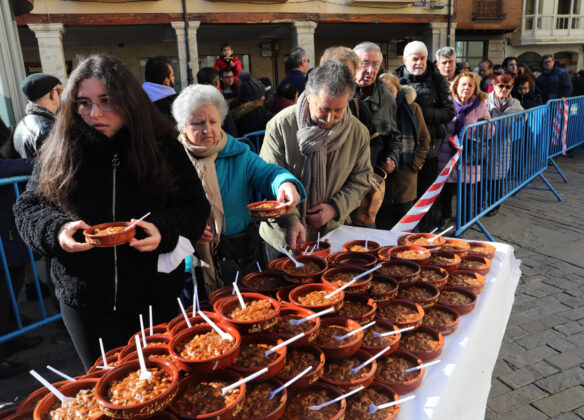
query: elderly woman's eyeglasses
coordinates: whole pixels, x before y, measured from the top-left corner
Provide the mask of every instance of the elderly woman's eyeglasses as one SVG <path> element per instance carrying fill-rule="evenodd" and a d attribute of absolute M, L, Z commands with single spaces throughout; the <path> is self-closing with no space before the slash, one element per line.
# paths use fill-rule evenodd
<path fill-rule="evenodd" d="M 97 105 L 101 110 L 105 112 L 109 112 L 113 111 L 114 107 L 109 96 L 103 96 L 96 99 L 96 101 L 92 101 L 88 99 L 78 99 L 73 102 L 75 111 L 81 115 L 88 115 L 92 112 L 93 105 Z"/>
<path fill-rule="evenodd" d="M 513 85 L 497 84 L 497 87 L 500 89 L 512 89 Z"/>

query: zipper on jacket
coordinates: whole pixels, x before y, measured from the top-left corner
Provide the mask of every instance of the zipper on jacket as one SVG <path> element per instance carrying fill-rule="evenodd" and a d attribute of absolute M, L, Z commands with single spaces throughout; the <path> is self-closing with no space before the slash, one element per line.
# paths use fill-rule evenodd
<path fill-rule="evenodd" d="M 117 169 L 120 163 L 120 161 L 117 153 L 115 153 L 112 162 L 113 171 L 112 204 L 112 221 L 116 221 L 116 201 L 117 179 Z M 117 246 L 114 246 L 114 301 L 113 310 L 116 311 L 117 309 L 118 279 L 117 251 Z"/>

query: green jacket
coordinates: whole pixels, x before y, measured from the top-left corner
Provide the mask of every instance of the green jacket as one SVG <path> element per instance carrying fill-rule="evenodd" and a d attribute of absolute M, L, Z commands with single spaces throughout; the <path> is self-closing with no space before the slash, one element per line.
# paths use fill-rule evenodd
<path fill-rule="evenodd" d="M 357 118 L 353 116 L 347 139 L 339 148 L 328 155 L 327 164 L 327 182 L 325 203 L 332 205 L 336 211 L 336 215 L 325 225 L 320 228 L 321 235 L 325 234 L 339 226 L 350 221 L 350 213 L 358 207 L 363 196 L 369 191 L 372 171 L 369 148 L 369 133 L 367 129 Z M 266 162 L 278 164 L 300 179 L 305 158 L 300 153 L 296 135 L 298 128 L 295 114 L 297 106 L 290 106 L 279 113 L 267 124 L 266 131 L 260 155 Z M 277 223 L 262 223 L 260 227 L 260 234 L 265 241 L 275 247 L 279 244 L 285 245 L 285 227 L 289 220 L 300 220 L 299 211 L 295 211 L 278 219 Z M 317 230 L 311 229 L 307 233 L 307 240 L 315 240 L 317 235 Z"/>

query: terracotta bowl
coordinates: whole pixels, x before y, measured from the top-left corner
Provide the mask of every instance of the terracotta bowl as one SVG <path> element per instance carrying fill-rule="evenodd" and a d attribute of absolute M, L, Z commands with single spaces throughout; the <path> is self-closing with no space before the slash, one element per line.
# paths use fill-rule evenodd
<path fill-rule="evenodd" d="M 337 265 L 336 261 L 335 260 L 338 255 L 344 254 L 344 251 L 337 251 L 329 254 L 325 259 L 330 267 L 331 266 Z"/>
<path fill-rule="evenodd" d="M 302 332 L 306 333 L 303 337 L 289 344 L 288 347 L 298 347 L 306 345 L 314 340 L 318 335 L 320 327 L 320 317 L 307 321 L 294 328 L 294 333 L 283 332 L 278 328 L 280 323 L 289 322 L 284 319 L 288 316 L 292 316 L 296 318 L 303 318 L 314 314 L 314 311 L 288 304 L 284 304 L 281 308 L 280 313 L 280 318 L 278 322 L 269 332 L 271 334 L 285 341 Z"/>
<path fill-rule="evenodd" d="M 149 335 L 149 332 L 145 331 L 146 344 L 159 342 L 169 344 L 171 337 L 165 330 L 165 334 L 161 334 Z M 120 356 L 125 350 L 129 346 L 135 345 L 135 338 L 137 335 L 140 340 L 141 345 L 142 343 L 142 333 L 136 333 L 129 339 L 128 343 L 124 349 L 120 352 Z"/>
<path fill-rule="evenodd" d="M 418 281 L 421 269 L 419 265 L 411 262 L 399 261 L 390 261 L 382 262 L 382 267 L 377 270 L 377 274 L 389 276 L 395 279 L 399 283 L 400 287 L 406 286 L 415 282 Z"/>
<path fill-rule="evenodd" d="M 455 310 L 461 315 L 466 314 L 473 310 L 476 304 L 477 300 L 477 296 L 473 293 L 465 288 L 454 286 L 444 286 L 441 291 L 441 295 L 438 300 L 438 303 L 440 303 L 450 307 Z M 467 303 L 453 303 L 447 298 L 447 294 L 444 292 L 455 292 L 461 295 L 466 297 L 469 302 Z"/>
<path fill-rule="evenodd" d="M 448 306 L 437 304 L 426 311 L 422 322 L 422 326 L 428 326 L 443 334 L 444 336 L 452 334 L 458 327 L 460 316 L 457 311 Z M 445 315 L 452 319 L 451 321 L 446 320 L 444 315 Z M 429 322 L 429 317 L 433 318 L 433 322 Z"/>
<path fill-rule="evenodd" d="M 213 312 L 212 311 L 212 306 L 208 300 L 200 300 L 199 303 L 199 309 L 203 311 Z M 192 313 L 193 308 L 192 304 L 185 309 L 186 314 Z M 245 285 L 241 285 L 241 287 L 245 289 Z"/>
<path fill-rule="evenodd" d="M 113 354 L 108 356 L 106 352 L 106 359 L 109 367 L 112 368 L 118 366 L 120 360 L 120 355 L 122 354 L 123 351 L 116 354 Z M 101 357 L 99 357 L 94 364 L 88 371 L 87 373 L 90 374 L 101 371 L 103 365 L 103 361 Z M 104 369 L 108 371 L 112 369 L 110 369 Z M 123 348 L 125 351 L 125 347 Z M 124 355 L 122 358 L 126 356 Z"/>
<path fill-rule="evenodd" d="M 152 417 L 150 417 L 150 420 L 178 420 L 178 418 L 173 414 L 169 411 L 165 410 L 160 412 L 159 412 Z"/>
<path fill-rule="evenodd" d="M 420 280 L 428 283 L 434 286 L 439 289 L 445 285 L 446 285 L 449 277 L 449 273 L 443 268 L 431 265 L 427 265 L 423 267 L 420 273 Z"/>
<path fill-rule="evenodd" d="M 370 297 L 378 303 L 386 301 L 391 299 L 397 296 L 399 289 L 399 284 L 396 280 L 389 276 L 373 273 L 372 282 L 367 294 Z"/>
<path fill-rule="evenodd" d="M 99 379 L 84 379 L 73 382 L 69 382 L 60 387 L 59 390 L 65 396 L 74 398 L 77 393 L 81 390 L 88 389 L 94 389 Z M 49 393 L 39 401 L 34 410 L 33 415 L 34 420 L 43 420 L 49 417 L 49 412 L 51 411 L 54 404 L 60 401 L 51 393 Z M 100 413 L 90 417 L 84 418 L 86 420 L 106 419 L 106 417 L 101 411 Z M 61 405 L 59 402 L 59 408 Z"/>
<path fill-rule="evenodd" d="M 437 266 L 445 269 L 449 274 L 455 271 L 459 268 L 461 261 L 460 256 L 454 253 L 440 251 L 432 252 L 432 256 L 429 263 L 431 265 Z"/>
<path fill-rule="evenodd" d="M 256 272 L 245 275 L 242 280 L 243 285 L 250 291 L 257 293 L 265 294 L 274 297 L 280 288 L 288 285 L 289 283 L 285 280 L 281 271 L 265 270 L 261 272 Z"/>
<path fill-rule="evenodd" d="M 301 397 L 306 392 L 312 392 L 310 391 L 319 392 L 325 390 L 330 394 L 330 398 L 326 398 L 329 400 L 332 400 L 342 395 L 340 391 L 335 387 L 327 383 L 319 381 L 309 387 L 297 393 L 291 393 L 288 399 L 288 404 L 292 405 L 296 397 Z M 346 399 L 343 399 L 337 403 L 339 408 L 339 409 L 329 420 L 340 420 L 345 419 L 344 414 L 347 406 Z M 312 419 L 312 418 L 310 410 L 306 410 L 305 415 L 299 418 L 306 419 Z"/>
<path fill-rule="evenodd" d="M 28 420 L 33 419 L 33 414 L 34 410 L 33 408 L 29 408 L 25 410 L 21 411 L 16 411 L 17 409 L 15 406 L 10 409 L 0 411 L 0 419 L 7 420 Z M 6 415 L 2 416 L 3 413 L 6 413 Z"/>
<path fill-rule="evenodd" d="M 490 259 L 494 258 L 496 251 L 495 247 L 486 243 L 480 242 L 469 242 L 470 249 L 469 250 L 468 255 L 476 255 L 485 257 Z"/>
<path fill-rule="evenodd" d="M 21 401 L 17 408 L 18 413 L 19 412 L 31 409 L 34 409 L 40 400 L 51 392 L 44 386 L 32 392 L 26 397 Z M 64 380 L 62 381 L 55 382 L 51 384 L 58 389 L 64 385 L 71 382 Z"/>
<path fill-rule="evenodd" d="M 416 375 L 412 374 L 410 379 L 406 379 L 402 381 L 395 381 L 389 378 L 382 377 L 381 375 L 384 370 L 384 365 L 389 362 L 388 357 L 382 356 L 382 357 L 377 360 L 378 366 L 376 380 L 384 384 L 389 386 L 402 396 L 415 390 L 422 384 L 422 380 L 425 372 L 424 368 L 412 372 L 418 373 Z M 398 350 L 389 356 L 390 359 L 399 358 L 407 360 L 413 367 L 422 365 L 424 363 L 421 359 L 410 352 L 401 350 Z"/>
<path fill-rule="evenodd" d="M 341 287 L 348 282 L 342 281 L 335 281 L 335 277 L 341 275 L 348 275 L 345 273 L 350 273 L 354 277 L 366 272 L 365 268 L 341 266 L 342 267 L 335 267 L 327 269 L 322 275 L 321 280 L 325 283 L 333 284 L 338 287 Z M 344 289 L 345 295 L 360 294 L 366 293 L 371 284 L 372 274 L 370 273 L 363 277 L 362 277 L 350 286 Z"/>
<path fill-rule="evenodd" d="M 398 294 L 398 298 L 403 299 L 408 299 L 420 305 L 424 309 L 429 308 L 437 302 L 440 292 L 436 287 L 429 283 L 421 281 L 415 283 L 401 288 Z M 420 294 L 429 296 L 428 297 L 418 296 Z"/>
<path fill-rule="evenodd" d="M 378 393 L 386 395 L 389 399 L 384 403 L 387 403 L 399 400 L 399 395 L 389 386 L 375 380 L 368 388 L 377 391 Z M 352 401 L 359 401 L 360 396 L 358 394 L 351 396 L 347 399 L 348 403 L 348 407 L 346 411 L 346 418 L 359 419 L 366 419 L 370 417 L 369 408 L 364 411 L 358 412 L 351 410 L 352 405 Z M 379 416 L 383 415 L 383 417 L 375 417 L 378 418 L 382 418 L 382 420 L 394 420 L 398 418 L 400 408 L 400 404 L 375 412 Z"/>
<path fill-rule="evenodd" d="M 177 367 L 168 361 L 160 359 L 149 359 L 145 361 L 147 368 L 159 368 L 165 371 L 172 379 L 172 384 L 165 392 L 143 403 L 133 405 L 123 406 L 113 404 L 107 400 L 107 391 L 110 384 L 114 381 L 121 379 L 130 373 L 140 369 L 140 365 L 138 360 L 128 362 L 110 371 L 98 380 L 95 390 L 95 396 L 107 416 L 117 418 L 128 418 L 141 419 L 149 417 L 160 411 L 164 410 L 174 398 L 178 390 L 178 385 L 179 375 Z"/>
<path fill-rule="evenodd" d="M 360 386 L 368 387 L 373 382 L 377 366 L 375 360 L 361 370 L 367 372 L 365 376 L 361 378 L 353 380 L 348 380 L 344 381 L 339 379 L 328 378 L 326 377 L 327 371 L 327 365 L 325 368 L 323 375 L 322 380 L 338 388 L 341 392 L 345 393 L 357 388 Z M 363 350 L 358 350 L 352 357 L 358 359 L 360 364 L 371 358 L 371 354 Z"/>
<path fill-rule="evenodd" d="M 142 349 L 142 352 L 145 358 L 160 358 L 168 360 L 176 364 L 174 358 L 171 356 L 170 351 L 168 346 L 153 346 Z M 138 360 L 138 355 L 137 351 L 133 351 L 127 355 L 122 359 L 120 365 L 131 360 Z"/>
<path fill-rule="evenodd" d="M 281 269 L 284 273 L 284 278 L 289 282 L 298 284 L 315 283 L 319 281 L 323 273 L 328 267 L 327 261 L 319 257 L 311 255 L 300 255 L 295 257 L 297 261 L 304 264 L 313 263 L 319 267 L 319 270 L 307 273 L 295 273 L 292 271 L 295 267 L 294 263 L 289 259 L 281 265 Z"/>
<path fill-rule="evenodd" d="M 448 286 L 454 286 L 463 287 L 467 289 L 476 295 L 480 294 L 484 289 L 486 282 L 486 280 L 484 276 L 478 273 L 472 271 L 464 270 L 457 270 L 449 277 L 448 282 Z"/>
<path fill-rule="evenodd" d="M 319 340 L 321 338 L 326 327 L 332 325 L 339 325 L 348 328 L 352 331 L 361 327 L 361 325 L 350 319 L 337 317 L 321 318 L 321 328 L 319 336 L 315 341 L 314 344 L 318 345 L 323 351 L 327 359 L 340 359 L 351 356 L 357 352 L 362 343 L 363 335 L 363 330 L 356 333 L 348 339 L 349 341 L 343 344 L 337 344 L 343 342 L 337 342 L 333 345 L 322 344 Z"/>
<path fill-rule="evenodd" d="M 406 238 L 412 233 L 407 233 L 409 234 L 404 234 L 399 236 L 397 239 L 397 245 L 406 245 Z"/>
<path fill-rule="evenodd" d="M 388 346 L 392 348 L 386 352 L 385 355 L 389 355 L 398 349 L 401 333 L 397 333 L 383 338 L 377 338 L 377 340 L 383 340 L 383 343 L 372 345 L 367 338 L 372 336 L 374 331 L 379 330 L 380 333 L 384 332 L 395 331 L 399 329 L 396 325 L 389 321 L 385 320 L 381 320 L 377 319 L 375 325 L 367 329 L 364 334 L 364 337 L 361 349 L 366 351 L 374 355 Z"/>
<path fill-rule="evenodd" d="M 278 356 L 275 360 L 264 366 L 250 368 L 237 366 L 237 360 L 232 364 L 230 368 L 238 372 L 244 377 L 246 377 L 266 367 L 268 368 L 268 371 L 253 380 L 257 382 L 269 379 L 277 375 L 280 370 L 284 367 L 287 350 L 286 345 L 275 352 Z M 250 344 L 261 343 L 266 343 L 274 346 L 284 342 L 283 340 L 266 333 L 257 334 L 245 336 L 243 336 L 241 348 L 243 352 L 244 347 Z"/>
<path fill-rule="evenodd" d="M 215 372 L 211 375 L 191 375 L 187 376 L 180 381 L 177 397 L 173 400 L 169 406 L 170 411 L 181 419 L 188 420 L 232 420 L 240 413 L 243 408 L 247 386 L 243 384 L 239 386 L 239 394 L 233 402 L 225 407 L 219 410 L 202 414 L 191 415 L 180 410 L 179 400 L 181 399 L 186 388 L 191 384 L 195 385 L 204 380 L 220 380 L 230 384 L 235 383 L 243 378 L 239 373 L 229 369 L 225 369 L 220 371 Z"/>
<path fill-rule="evenodd" d="M 485 257 L 479 256 L 469 255 L 463 259 L 459 267 L 460 270 L 466 270 L 475 272 L 482 275 L 487 275 L 490 270 L 491 266 L 491 260 Z"/>
<path fill-rule="evenodd" d="M 403 299 L 393 299 L 385 302 L 379 303 L 376 313 L 376 319 L 388 320 L 400 328 L 404 328 L 412 326 L 416 328 L 420 326 L 425 312 L 421 306 L 409 300 Z M 397 318 L 391 314 L 396 311 L 388 309 L 393 306 L 402 306 L 410 309 L 413 314 L 409 315 L 406 314 L 406 318 L 401 317 Z"/>
<path fill-rule="evenodd" d="M 377 306 L 376 302 L 371 298 L 365 295 L 347 295 L 345 297 L 343 306 L 336 314 L 336 316 L 349 318 L 357 322 L 361 325 L 364 325 L 372 321 L 375 317 Z M 365 307 L 366 309 L 358 313 L 354 313 L 355 307 Z"/>
<path fill-rule="evenodd" d="M 442 352 L 444 344 L 444 336 L 434 328 L 423 325 L 412 331 L 403 332 L 399 348 L 410 352 L 421 359 L 422 361 L 427 362 L 433 360 L 439 356 Z M 431 350 L 427 350 L 406 348 L 408 337 L 421 334 L 426 333 L 432 336 L 433 339 L 439 342 L 437 347 Z"/>
<path fill-rule="evenodd" d="M 330 254 L 331 248 L 331 244 L 327 241 L 322 241 L 318 242 L 318 245 L 315 249 L 314 247 L 317 243 L 317 241 L 310 241 L 305 243 L 301 248 L 297 249 L 297 253 L 301 255 L 311 255 L 316 256 L 322 258 L 326 258 Z"/>
<path fill-rule="evenodd" d="M 320 283 L 313 283 L 299 286 L 293 289 L 289 294 L 290 303 L 299 307 L 305 308 L 315 312 L 319 312 L 328 308 L 334 307 L 336 311 L 342 307 L 345 294 L 341 291 L 337 293 L 330 298 L 330 303 L 313 305 L 306 304 L 299 302 L 298 298 L 314 291 L 322 291 L 331 292 L 338 289 L 335 285 Z"/>
<path fill-rule="evenodd" d="M 431 256 L 431 252 L 426 248 L 420 246 L 412 245 L 403 245 L 399 246 L 393 247 L 389 253 L 391 261 L 399 261 L 412 262 L 417 264 L 422 267 L 427 264 Z"/>
<path fill-rule="evenodd" d="M 280 271 L 284 262 L 288 261 L 290 259 L 287 257 L 281 257 L 273 260 L 268 263 L 268 268 L 269 270 Z"/>
<path fill-rule="evenodd" d="M 290 302 L 289 298 L 289 294 L 295 287 L 299 287 L 296 285 L 288 285 L 290 286 L 285 286 L 279 289 L 276 295 L 277 300 L 282 304 L 283 303 L 288 303 Z"/>
<path fill-rule="evenodd" d="M 378 242 L 367 240 L 367 247 L 365 250 L 366 240 L 352 240 L 344 243 L 342 247 L 345 252 L 363 252 L 372 254 L 376 255 L 381 246 Z"/>
<path fill-rule="evenodd" d="M 463 240 L 455 238 L 445 238 L 445 244 L 442 246 L 441 251 L 450 252 L 458 254 L 462 259 L 468 254 L 470 247 L 469 243 Z"/>
<path fill-rule="evenodd" d="M 172 320 L 168 325 L 170 329 L 170 337 L 174 337 L 180 332 L 189 327 L 184 318 L 181 314 L 180 316 Z M 221 316 L 214 312 L 204 311 L 205 315 L 215 323 L 220 322 L 227 322 Z M 192 327 L 193 326 L 201 324 L 206 324 L 206 321 L 200 316 L 198 315 L 193 317 L 191 316 L 189 317 L 189 321 Z M 187 314 L 192 314 L 192 311 L 188 311 Z"/>
<path fill-rule="evenodd" d="M 220 288 L 213 291 L 209 294 L 209 301 L 212 307 L 217 301 L 222 298 L 233 296 L 235 295 L 233 292 L 233 286 L 227 286 Z M 238 284 L 238 289 L 239 287 L 240 292 L 250 292 L 244 284 Z"/>
<path fill-rule="evenodd" d="M 254 399 L 257 394 L 254 394 L 254 387 L 264 385 L 256 383 L 252 383 L 247 386 L 244 409 L 239 415 L 239 417 L 249 419 L 258 420 L 279 420 L 283 414 L 288 397 L 288 393 L 286 388 L 276 395 L 273 400 L 268 400 L 268 395 L 262 394 L 260 399 Z M 261 383 L 265 384 L 269 384 L 274 391 L 283 384 L 277 379 L 273 378 Z M 245 409 L 249 407 L 251 408 L 264 407 L 264 413 L 256 416 L 256 412 L 246 413 Z M 274 401 L 277 405 L 274 409 L 268 404 Z"/>
<path fill-rule="evenodd" d="M 334 259 L 335 264 L 343 266 L 360 267 L 367 269 L 373 268 L 377 262 L 377 257 L 373 254 L 361 252 L 343 252 L 336 255 Z"/>
<path fill-rule="evenodd" d="M 326 357 L 323 351 L 317 346 L 313 344 L 310 344 L 305 346 L 288 350 L 287 357 L 289 358 L 295 350 L 303 351 L 312 353 L 315 355 L 318 362 L 310 371 L 295 382 L 290 385 L 290 389 L 302 389 L 311 385 L 321 378 L 324 369 Z M 283 375 L 283 370 L 281 370 L 277 376 L 281 381 L 286 382 L 294 377 L 292 376 L 288 377 Z"/>
<path fill-rule="evenodd" d="M 92 226 L 89 228 L 84 230 L 83 233 L 85 237 L 85 241 L 96 247 L 109 247 L 126 243 L 130 241 L 135 236 L 136 232 L 135 226 L 129 229 L 130 230 L 124 232 L 122 231 L 110 234 L 103 234 L 98 232 L 108 228 L 119 228 L 128 226 L 130 222 L 121 221 L 117 222 L 104 223 Z"/>
<path fill-rule="evenodd" d="M 279 208 L 275 208 L 282 204 L 282 203 L 272 200 L 266 200 L 262 201 L 248 204 L 247 207 L 249 213 L 252 218 L 256 220 L 264 220 L 275 219 L 281 216 L 287 211 L 285 206 Z"/>
<path fill-rule="evenodd" d="M 165 322 L 164 324 L 160 324 L 153 326 L 153 334 L 151 335 L 165 335 L 169 334 L 167 326 L 169 325 Z M 150 335 L 150 329 L 147 325 L 145 328 L 145 335 L 148 336 Z M 132 335 L 132 338 L 127 342 L 129 343 L 133 342 L 134 339 Z M 133 335 L 139 335 L 141 338 L 141 332 L 137 332 L 137 333 Z M 189 313 L 188 309 L 186 313 Z"/>
<path fill-rule="evenodd" d="M 389 261 L 391 258 L 390 251 L 396 246 L 386 246 L 379 249 L 378 248 L 377 255 L 378 261 Z"/>
<path fill-rule="evenodd" d="M 445 239 L 443 236 L 439 237 L 433 241 L 429 241 L 437 236 L 436 234 L 424 233 L 415 233 L 407 236 L 406 235 L 405 242 L 406 245 L 412 245 L 421 246 L 430 250 L 437 250 L 441 248 L 445 243 Z"/>
<path fill-rule="evenodd" d="M 165 347 L 169 345 L 171 341 L 171 337 L 166 335 L 153 336 L 146 336 L 147 346 L 151 345 L 148 343 L 165 343 L 163 344 L 152 344 L 152 345 Z M 118 360 L 122 360 L 128 355 L 136 350 L 136 345 L 135 341 L 131 341 L 122 351 L 118 356 Z M 143 347 L 142 339 L 140 337 L 140 343 Z"/>
<path fill-rule="evenodd" d="M 178 349 L 179 344 L 191 340 L 195 335 L 207 333 L 213 329 L 209 324 L 200 324 L 184 330 L 174 336 L 169 346 L 169 352 L 174 358 L 178 366 L 183 370 L 190 372 L 197 372 L 208 373 L 228 367 L 238 355 L 240 351 L 241 340 L 241 336 L 236 328 L 226 323 L 217 323 L 218 327 L 231 335 L 234 339 L 233 346 L 225 353 L 219 356 L 211 358 L 198 360 L 189 359 L 181 356 Z"/>
<path fill-rule="evenodd" d="M 277 323 L 279 317 L 280 305 L 276 299 L 257 293 L 242 293 L 243 300 L 247 303 L 257 300 L 266 300 L 270 302 L 274 310 L 273 314 L 266 318 L 254 321 L 240 321 L 233 319 L 227 315 L 235 306 L 241 305 L 237 296 L 233 296 L 225 299 L 216 312 L 220 314 L 224 319 L 226 321 L 232 324 L 243 334 L 251 334 L 266 330 L 270 328 Z"/>
<path fill-rule="evenodd" d="M 11 416 L 15 413 L 16 413 L 17 408 L 15 407 L 11 407 L 4 409 L 0 410 L 0 419 L 6 419 L 7 417 Z M 29 417 L 30 418 L 32 418 L 32 411 Z M 30 410 L 31 409 L 27 410 L 30 411 Z"/>

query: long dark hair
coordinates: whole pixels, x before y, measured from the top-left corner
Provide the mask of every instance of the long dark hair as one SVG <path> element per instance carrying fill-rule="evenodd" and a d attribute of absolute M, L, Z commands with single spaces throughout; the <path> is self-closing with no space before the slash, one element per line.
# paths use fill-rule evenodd
<path fill-rule="evenodd" d="M 81 81 L 95 77 L 102 82 L 117 112 L 123 116 L 129 136 L 129 148 L 128 152 L 130 164 L 136 173 L 139 186 L 155 190 L 161 190 L 172 188 L 175 182 L 161 148 L 162 141 L 177 137 L 177 133 L 170 120 L 159 112 L 151 102 L 135 78 L 124 64 L 115 57 L 103 55 L 92 55 L 82 61 L 71 74 L 60 100 L 60 109 L 56 123 L 49 137 L 42 147 L 38 157 L 40 165 L 39 191 L 51 201 L 65 210 L 69 208 L 67 198 L 77 182 L 76 177 L 81 161 L 80 157 L 79 142 L 74 139 L 74 127 L 85 123 L 80 115 L 76 113 L 74 105 Z"/>

